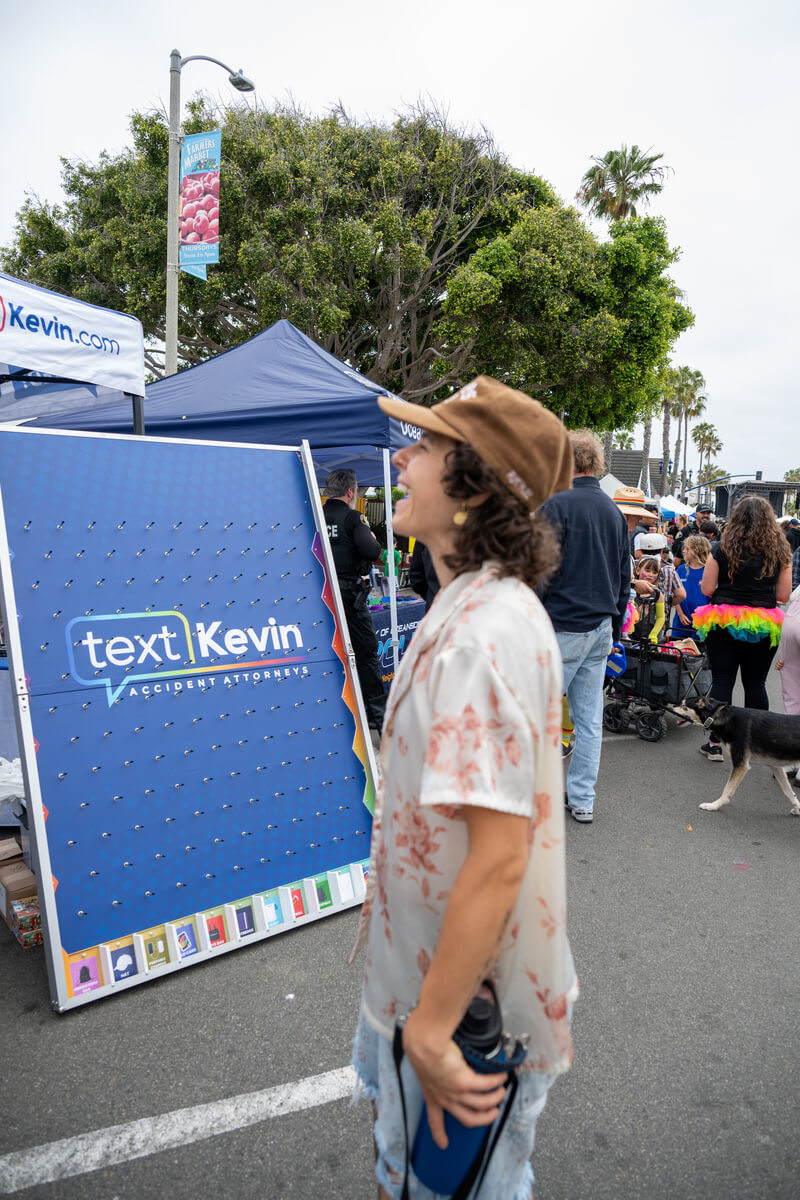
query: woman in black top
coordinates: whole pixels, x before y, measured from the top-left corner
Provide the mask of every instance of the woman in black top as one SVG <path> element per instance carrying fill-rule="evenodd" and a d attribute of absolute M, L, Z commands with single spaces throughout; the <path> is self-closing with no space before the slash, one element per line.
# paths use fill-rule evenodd
<path fill-rule="evenodd" d="M 746 708 L 769 709 L 765 681 L 779 642 L 783 614 L 776 604 L 787 601 L 791 592 L 791 556 L 789 546 L 766 499 L 759 496 L 744 496 L 735 506 L 718 545 L 713 550 L 706 563 L 700 589 L 712 602 L 696 610 L 693 620 L 699 637 L 706 640 L 712 675 L 711 697 L 730 704 L 737 673 L 741 673 Z M 712 738 L 700 750 L 712 761 L 722 761 L 721 745 Z"/>

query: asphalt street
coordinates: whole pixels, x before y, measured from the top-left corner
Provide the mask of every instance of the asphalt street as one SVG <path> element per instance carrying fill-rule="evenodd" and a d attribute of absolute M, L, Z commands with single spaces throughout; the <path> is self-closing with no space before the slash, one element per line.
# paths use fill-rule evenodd
<path fill-rule="evenodd" d="M 606 735 L 594 825 L 568 824 L 569 928 L 583 993 L 575 1011 L 575 1066 L 554 1088 L 538 1127 L 536 1200 L 793 1200 L 800 1188 L 800 1152 L 797 1139 L 800 942 L 796 912 L 800 826 L 766 768 L 754 767 L 727 809 L 702 813 L 697 804 L 718 797 L 728 769 L 700 757 L 701 731 L 671 723 L 665 739 L 652 745 L 630 735 Z M 360 967 L 346 964 L 358 917 L 353 910 L 60 1016 L 51 1010 L 42 950 L 22 951 L 0 922 L 0 1026 L 2 1041 L 0 1180 L 5 1155 L 64 1138 L 307 1079 L 347 1065 L 360 988 Z M 374 1200 L 368 1113 L 340 1099 L 215 1136 L 212 1119 L 206 1139 L 13 1193 L 27 1200 L 304 1200 L 312 1196 Z M 779 707 L 777 680 L 772 676 L 774 707 Z"/>

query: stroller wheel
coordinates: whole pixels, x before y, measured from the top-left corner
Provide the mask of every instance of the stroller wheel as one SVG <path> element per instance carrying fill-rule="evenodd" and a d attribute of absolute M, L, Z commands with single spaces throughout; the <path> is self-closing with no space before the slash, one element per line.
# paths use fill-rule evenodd
<path fill-rule="evenodd" d="M 624 705 L 617 703 L 610 703 L 604 708 L 603 715 L 603 727 L 610 731 L 618 733 L 622 730 L 624 722 Z"/>
<path fill-rule="evenodd" d="M 659 713 L 650 712 L 641 715 L 636 722 L 637 735 L 644 740 L 654 742 L 660 740 L 667 731 L 667 724 L 665 716 Z"/>

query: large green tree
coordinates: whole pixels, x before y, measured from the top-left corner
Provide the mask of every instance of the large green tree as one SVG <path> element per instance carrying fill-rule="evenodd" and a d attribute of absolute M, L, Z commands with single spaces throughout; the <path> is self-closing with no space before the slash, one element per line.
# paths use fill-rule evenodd
<path fill-rule="evenodd" d="M 572 422 L 610 428 L 634 420 L 657 367 L 692 317 L 666 272 L 677 259 L 658 220 L 622 222 L 601 245 L 572 209 L 564 208 L 544 179 L 511 168 L 486 135 L 455 129 L 435 110 L 410 110 L 389 126 L 356 122 L 340 110 L 318 118 L 290 108 L 213 110 L 201 98 L 190 103 L 184 133 L 222 127 L 220 262 L 204 281 L 181 277 L 178 350 L 182 364 L 193 364 L 245 340 L 283 316 L 379 384 L 426 403 L 482 370 L 532 392 Z M 165 291 L 167 129 L 161 113 L 132 117 L 133 146 L 118 156 L 102 155 L 96 164 L 63 162 L 64 206 L 29 200 L 19 215 L 14 244 L 0 256 L 5 270 L 80 298 L 130 312 L 141 319 L 147 336 L 147 362 L 154 375 L 162 370 Z"/>
<path fill-rule="evenodd" d="M 629 148 L 624 143 L 619 150 L 611 150 L 601 157 L 593 156 L 593 164 L 584 175 L 576 199 L 594 215 L 614 222 L 637 216 L 637 203 L 649 203 L 649 198 L 662 190 L 667 173 L 672 169 L 665 164 L 657 165 L 663 156 L 659 154 L 652 155 L 635 145 Z"/>
<path fill-rule="evenodd" d="M 574 210 L 551 206 L 528 210 L 510 232 L 487 241 L 453 274 L 440 328 L 447 342 L 473 344 L 473 361 L 484 370 L 531 394 L 538 394 L 572 426 L 586 425 L 610 429 L 635 423 L 650 394 L 656 374 L 678 334 L 692 323 L 692 316 L 666 272 L 679 255 L 669 247 L 663 221 L 651 218 L 614 225 L 609 240 L 600 244 L 582 224 Z"/>

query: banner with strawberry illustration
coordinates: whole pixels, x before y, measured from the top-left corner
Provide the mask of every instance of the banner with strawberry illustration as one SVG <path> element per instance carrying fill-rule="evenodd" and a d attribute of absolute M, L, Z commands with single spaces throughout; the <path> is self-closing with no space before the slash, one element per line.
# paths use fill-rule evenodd
<path fill-rule="evenodd" d="M 221 143 L 221 130 L 184 136 L 181 153 L 180 234 L 180 269 L 206 280 L 206 265 L 219 262 L 219 198 Z"/>

